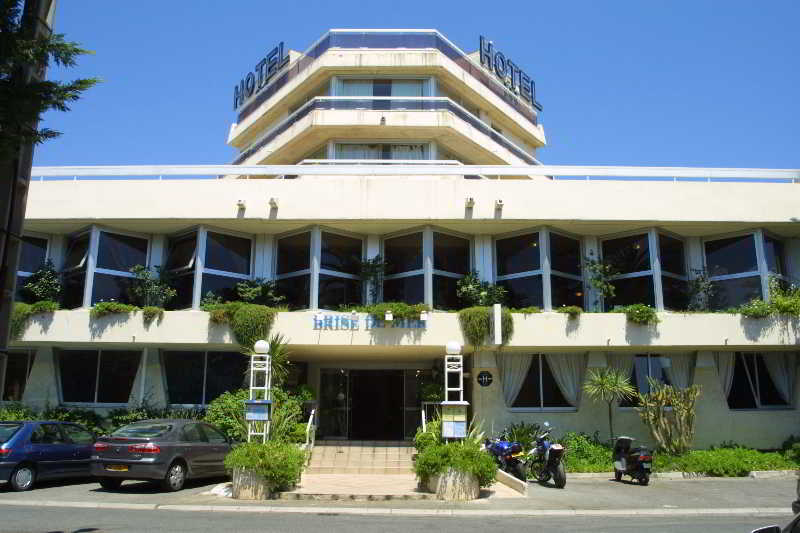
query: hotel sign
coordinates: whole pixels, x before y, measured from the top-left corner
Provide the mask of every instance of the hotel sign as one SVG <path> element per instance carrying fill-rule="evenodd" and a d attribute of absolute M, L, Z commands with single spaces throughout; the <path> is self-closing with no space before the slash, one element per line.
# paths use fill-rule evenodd
<path fill-rule="evenodd" d="M 538 110 L 542 110 L 542 106 L 536 99 L 536 89 L 535 82 L 510 59 L 507 58 L 502 52 L 494 50 L 493 43 L 480 35 L 480 44 L 479 48 L 481 65 L 496 75 L 504 84 L 508 88 L 512 91 L 519 94 L 521 98 L 532 105 Z"/>
<path fill-rule="evenodd" d="M 426 321 L 411 319 L 397 319 L 390 321 L 379 320 L 373 316 L 368 314 L 364 317 L 347 314 L 322 314 L 313 316 L 313 330 L 330 330 L 334 331 L 343 330 L 355 331 L 361 329 L 363 320 L 363 329 L 368 330 L 384 328 L 423 329 L 426 327 Z"/>
<path fill-rule="evenodd" d="M 284 43 L 280 42 L 263 58 L 257 63 L 253 72 L 249 72 L 242 79 L 239 84 L 234 87 L 234 111 L 251 97 L 261 91 L 277 73 L 284 66 L 289 62 L 289 56 L 285 54 L 284 47 Z"/>

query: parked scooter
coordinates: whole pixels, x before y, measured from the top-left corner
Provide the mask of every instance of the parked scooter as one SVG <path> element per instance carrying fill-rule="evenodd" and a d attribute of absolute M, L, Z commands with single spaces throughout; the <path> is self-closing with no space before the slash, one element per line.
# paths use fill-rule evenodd
<path fill-rule="evenodd" d="M 552 429 L 549 422 L 544 422 L 542 433 L 536 439 L 536 445 L 528 454 L 526 458 L 526 470 L 530 470 L 534 478 L 541 483 L 545 483 L 552 478 L 555 486 L 558 488 L 564 488 L 566 481 L 565 465 L 563 460 L 566 450 L 561 444 L 551 442 L 550 435 Z"/>
<path fill-rule="evenodd" d="M 499 468 L 523 481 L 526 481 L 525 467 L 523 462 L 524 456 L 522 445 L 518 442 L 513 442 L 506 440 L 505 434 L 500 437 L 493 440 L 485 439 L 485 447 L 487 451 L 495 460 Z"/>
<path fill-rule="evenodd" d="M 633 437 L 621 436 L 617 438 L 614 448 L 612 459 L 614 466 L 615 481 L 620 481 L 623 475 L 627 475 L 638 481 L 643 486 L 648 484 L 652 469 L 652 451 L 648 448 L 643 446 L 632 448 Z"/>

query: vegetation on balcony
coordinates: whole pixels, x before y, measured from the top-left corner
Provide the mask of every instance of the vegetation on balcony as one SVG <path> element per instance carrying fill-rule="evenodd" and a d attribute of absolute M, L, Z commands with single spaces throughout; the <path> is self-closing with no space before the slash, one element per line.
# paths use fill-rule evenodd
<path fill-rule="evenodd" d="M 28 304 L 23 302 L 15 302 L 13 306 L 10 322 L 10 335 L 11 339 L 19 339 L 24 332 L 28 324 L 29 319 L 35 315 L 46 313 L 51 313 L 59 309 L 59 303 L 51 301 L 39 301 L 32 304 Z"/>
<path fill-rule="evenodd" d="M 567 314 L 570 319 L 578 318 L 583 311 L 581 307 L 572 305 L 574 306 L 562 306 L 554 309 L 554 311 L 560 313 Z"/>
<path fill-rule="evenodd" d="M 340 306 L 339 311 L 346 312 L 354 312 L 365 313 L 370 315 L 377 320 L 384 320 L 387 312 L 391 312 L 393 319 L 410 320 L 419 320 L 422 312 L 430 311 L 429 305 L 421 304 L 409 304 L 402 302 L 382 302 L 368 305 L 350 305 Z"/>
<path fill-rule="evenodd" d="M 458 313 L 460 326 L 465 339 L 468 343 L 476 349 L 487 344 L 489 336 L 492 331 L 492 319 L 493 311 L 492 307 L 477 306 L 460 310 Z M 514 326 L 512 313 L 509 309 L 503 308 L 501 312 L 501 328 L 502 344 L 505 345 L 511 340 L 514 332 Z"/>
<path fill-rule="evenodd" d="M 615 307 L 611 312 L 616 313 L 624 313 L 629 321 L 635 324 L 642 325 L 655 325 L 660 321 L 654 308 L 648 305 L 639 303 L 626 306 Z"/>

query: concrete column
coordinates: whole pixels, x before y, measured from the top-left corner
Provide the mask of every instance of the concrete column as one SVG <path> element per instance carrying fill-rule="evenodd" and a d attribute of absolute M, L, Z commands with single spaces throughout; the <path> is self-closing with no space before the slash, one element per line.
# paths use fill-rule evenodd
<path fill-rule="evenodd" d="M 474 238 L 473 261 L 473 267 L 481 281 L 494 282 L 493 259 L 493 241 L 491 236 L 487 235 L 476 235 Z"/>
<path fill-rule="evenodd" d="M 37 349 L 33 365 L 24 391 L 23 402 L 34 409 L 42 409 L 47 407 L 60 405 L 57 367 L 53 347 L 41 347 Z"/>
<path fill-rule="evenodd" d="M 433 255 L 434 251 L 433 234 L 433 229 L 428 225 L 423 231 L 423 258 L 424 280 L 424 303 L 432 309 L 434 304 L 433 301 Z"/>
<path fill-rule="evenodd" d="M 310 296 L 309 309 L 314 310 L 318 309 L 319 295 L 319 279 L 321 263 L 321 242 L 322 236 L 319 226 L 314 226 L 311 231 L 310 244 L 311 248 L 310 257 Z"/>
<path fill-rule="evenodd" d="M 96 226 L 92 226 L 89 235 L 89 243 L 86 262 L 83 302 L 82 307 L 92 307 L 92 300 L 93 284 L 96 265 L 99 246 L 99 230 Z"/>
<path fill-rule="evenodd" d="M 486 124 L 487 126 L 491 127 L 492 123 L 492 121 L 489 115 L 485 110 L 479 109 L 479 116 L 480 120 Z"/>
<path fill-rule="evenodd" d="M 550 251 L 550 233 L 548 228 L 542 228 L 539 233 L 539 239 L 540 263 L 542 272 L 543 306 L 543 311 L 552 311 L 552 299 L 550 278 L 551 274 Z"/>
<path fill-rule="evenodd" d="M 482 429 L 487 435 L 494 436 L 507 425 L 511 418 L 503 397 L 502 380 L 498 368 L 496 351 L 481 351 L 473 354 L 472 359 L 471 380 L 472 397 L 471 404 L 476 422 L 482 424 Z M 477 380 L 478 375 L 483 371 L 490 372 L 493 381 L 487 386 L 480 385 Z"/>
<path fill-rule="evenodd" d="M 590 285 L 588 274 L 585 274 L 586 280 L 586 300 L 587 310 L 601 311 L 603 306 L 602 297 L 599 292 Z M 597 237 L 592 236 L 584 237 L 583 248 L 584 246 L 584 257 L 589 259 L 598 260 L 600 256 L 599 243 Z"/>

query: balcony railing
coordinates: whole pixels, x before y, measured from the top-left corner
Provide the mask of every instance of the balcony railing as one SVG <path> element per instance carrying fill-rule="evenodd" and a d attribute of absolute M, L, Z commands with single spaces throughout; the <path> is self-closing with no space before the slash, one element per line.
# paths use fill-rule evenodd
<path fill-rule="evenodd" d="M 370 110 L 393 111 L 449 111 L 480 131 L 524 161 L 529 164 L 540 164 L 537 159 L 520 148 L 506 137 L 496 131 L 457 103 L 446 97 L 419 97 L 415 98 L 397 97 L 314 97 L 254 142 L 234 159 L 233 164 L 240 164 L 314 110 Z"/>

